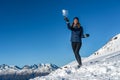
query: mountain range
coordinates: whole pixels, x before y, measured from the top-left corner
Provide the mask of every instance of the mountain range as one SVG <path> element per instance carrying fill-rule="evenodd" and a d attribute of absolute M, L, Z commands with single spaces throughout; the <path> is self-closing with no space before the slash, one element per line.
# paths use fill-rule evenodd
<path fill-rule="evenodd" d="M 38 76 L 43 76 L 47 75 L 53 71 L 59 68 L 57 67 L 59 66 L 57 66 L 53 64 L 38 64 L 30 65 L 26 65 L 21 68 L 17 66 L 10 66 L 5 64 L 1 64 L 3 65 L 0 65 L 0 80 L 27 80 L 31 78 L 34 78 Z"/>

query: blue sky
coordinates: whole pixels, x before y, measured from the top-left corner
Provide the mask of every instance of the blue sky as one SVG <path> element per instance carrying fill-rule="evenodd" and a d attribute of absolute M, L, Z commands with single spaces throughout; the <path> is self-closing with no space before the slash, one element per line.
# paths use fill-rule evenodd
<path fill-rule="evenodd" d="M 120 33 L 120 4 L 119 6 L 120 1 L 118 0 L 0 0 L 0 56 L 1 56 L 0 60 L 0 64 L 18 65 L 22 66 L 26 64 L 32 65 L 30 64 L 47 63 L 52 63 L 61 66 L 75 60 L 72 50 L 70 40 L 70 36 L 71 32 L 67 29 L 66 24 L 63 18 L 61 11 L 62 9 L 66 9 L 70 12 L 68 16 L 70 20 L 70 22 L 72 22 L 74 17 L 78 16 L 82 25 L 84 29 L 84 33 L 89 33 L 91 37 L 84 39 L 83 40 L 83 44 L 80 53 L 82 57 L 86 57 L 90 55 L 100 48 L 101 47 L 111 38 L 115 35 L 119 33 Z"/>

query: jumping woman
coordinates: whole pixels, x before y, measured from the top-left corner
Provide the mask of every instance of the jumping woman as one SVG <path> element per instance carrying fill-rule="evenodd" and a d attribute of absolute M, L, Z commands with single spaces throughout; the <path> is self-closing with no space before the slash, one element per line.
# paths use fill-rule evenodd
<path fill-rule="evenodd" d="M 76 59 L 79 65 L 78 66 L 78 67 L 82 66 L 81 55 L 80 57 L 79 51 L 82 45 L 82 39 L 83 33 L 83 29 L 79 21 L 79 18 L 78 17 L 74 17 L 72 25 L 71 26 L 67 17 L 65 17 L 64 20 L 66 21 L 68 29 L 71 31 L 71 45 Z"/>

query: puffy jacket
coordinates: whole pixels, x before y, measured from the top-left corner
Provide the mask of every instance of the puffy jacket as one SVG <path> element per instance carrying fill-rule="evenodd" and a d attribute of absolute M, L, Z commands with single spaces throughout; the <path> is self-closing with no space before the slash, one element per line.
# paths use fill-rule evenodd
<path fill-rule="evenodd" d="M 71 30 L 71 42 L 82 42 L 83 31 L 83 27 L 81 25 L 79 29 L 76 25 L 75 27 L 70 26 L 70 23 L 67 23 L 68 29 Z"/>

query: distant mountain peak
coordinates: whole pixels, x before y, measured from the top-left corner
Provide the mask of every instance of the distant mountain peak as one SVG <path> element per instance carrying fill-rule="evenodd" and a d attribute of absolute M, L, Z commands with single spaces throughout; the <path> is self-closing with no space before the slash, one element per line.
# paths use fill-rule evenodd
<path fill-rule="evenodd" d="M 0 70 L 3 69 L 19 69 L 17 70 L 26 69 L 35 69 L 48 67 L 46 68 L 52 68 L 57 69 L 59 67 L 54 64 L 39 64 L 29 65 L 25 65 L 21 68 L 15 65 L 11 65 L 13 66 L 9 65 L 11 66 L 8 65 L 6 64 L 2 64 L 1 66 L 0 64 Z"/>

